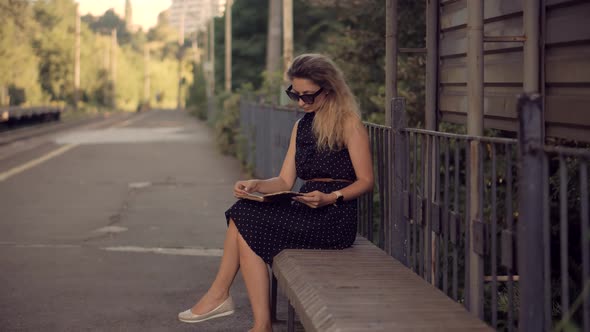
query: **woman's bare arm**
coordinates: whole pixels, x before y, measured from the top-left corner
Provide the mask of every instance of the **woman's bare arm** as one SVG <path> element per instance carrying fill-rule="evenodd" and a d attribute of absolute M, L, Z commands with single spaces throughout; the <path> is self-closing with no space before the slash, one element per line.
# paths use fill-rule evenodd
<path fill-rule="evenodd" d="M 351 200 L 358 197 L 363 194 L 372 190 L 374 181 L 372 162 L 368 134 L 366 129 L 359 119 L 351 119 L 347 125 L 346 134 L 347 132 L 346 143 L 356 176 L 357 180 L 348 186 L 340 190 L 345 200 Z M 293 199 L 307 205 L 312 208 L 316 208 L 335 203 L 337 198 L 335 194 L 331 193 L 323 193 L 319 191 L 314 191 Z"/>
<path fill-rule="evenodd" d="M 343 195 L 345 200 L 349 200 L 354 199 L 372 190 L 374 183 L 374 178 L 372 160 L 369 141 L 369 137 L 366 129 L 360 119 L 352 119 L 348 125 L 346 143 L 356 176 L 357 180 L 340 191 Z"/>

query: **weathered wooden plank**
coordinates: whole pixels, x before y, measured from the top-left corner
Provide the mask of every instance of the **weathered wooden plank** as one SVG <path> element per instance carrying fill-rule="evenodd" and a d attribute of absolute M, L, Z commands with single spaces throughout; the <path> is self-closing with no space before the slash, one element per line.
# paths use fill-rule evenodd
<path fill-rule="evenodd" d="M 560 43 L 584 40 L 590 40 L 590 2 L 579 2 L 575 5 L 555 8 L 547 11 L 546 30 L 546 44 Z"/>
<path fill-rule="evenodd" d="M 496 0 L 492 1 L 484 1 L 484 20 L 494 19 L 499 17 L 519 14 L 522 15 L 522 0 Z M 466 2 L 463 0 L 462 1 L 454 2 L 448 5 L 441 6 L 440 25 L 443 30 L 466 24 L 467 16 Z"/>
<path fill-rule="evenodd" d="M 465 28 L 461 28 L 454 30 L 441 32 L 439 47 L 439 55 L 443 57 L 466 54 L 467 50 L 467 37 Z M 523 22 L 522 17 L 510 17 L 501 21 L 497 21 L 484 24 L 484 34 L 487 36 L 516 36 L 523 35 Z M 493 51 L 497 52 L 501 50 L 514 48 L 522 45 L 521 43 L 513 42 L 496 42 L 492 43 L 484 43 L 484 51 Z"/>
<path fill-rule="evenodd" d="M 484 78 L 485 82 L 502 83 L 522 83 L 523 75 L 523 71 L 522 52 L 518 51 L 514 52 L 497 54 L 488 54 L 484 56 Z M 465 57 L 456 58 L 442 59 L 440 62 L 440 68 L 439 81 L 441 84 L 450 83 L 467 83 L 467 70 Z"/>
<path fill-rule="evenodd" d="M 545 110 L 546 108 L 545 120 L 550 125 L 559 123 L 562 124 L 572 124 L 578 126 L 586 126 L 590 127 L 590 87 L 585 88 L 573 88 L 547 89 L 545 101 Z M 563 92 L 557 92 L 556 90 L 560 91 L 567 90 L 572 91 L 569 95 Z"/>
<path fill-rule="evenodd" d="M 274 258 L 273 271 L 277 278 L 279 285 L 285 292 L 295 308 L 306 331 L 383 331 L 425 329 L 474 331 L 479 330 L 490 331 L 489 327 L 470 314 L 459 304 L 455 302 L 394 259 L 364 239 L 358 238 L 354 246 L 345 250 L 285 250 Z"/>
<path fill-rule="evenodd" d="M 520 86 L 493 86 L 484 88 L 484 116 L 501 117 L 511 119 L 516 119 L 516 96 L 523 91 Z M 439 109 L 443 112 L 467 113 L 467 95 L 466 86 L 458 86 L 446 87 L 440 87 L 439 96 Z"/>
<path fill-rule="evenodd" d="M 588 129 L 584 127 L 579 127 L 563 125 L 555 124 L 548 127 L 545 133 L 549 136 L 556 137 L 566 137 L 573 140 L 584 142 L 590 142 L 590 136 L 588 133 Z"/>
<path fill-rule="evenodd" d="M 546 81 L 548 84 L 557 83 L 590 83 L 590 44 L 584 45 L 575 45 L 564 47 L 551 47 L 546 50 Z"/>
<path fill-rule="evenodd" d="M 484 117 L 484 127 L 509 131 L 514 131 L 518 130 L 517 122 L 508 118 L 496 118 Z M 442 112 L 442 116 L 441 121 L 453 123 L 464 124 L 466 123 L 466 113 Z"/>

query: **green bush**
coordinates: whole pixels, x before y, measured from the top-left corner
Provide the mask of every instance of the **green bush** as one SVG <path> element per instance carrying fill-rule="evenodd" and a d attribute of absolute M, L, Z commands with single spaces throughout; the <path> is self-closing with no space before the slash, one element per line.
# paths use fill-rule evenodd
<path fill-rule="evenodd" d="M 214 127 L 215 131 L 216 142 L 222 153 L 229 155 L 236 156 L 238 148 L 237 143 L 239 132 L 239 110 L 240 94 L 225 93 L 227 94 L 220 95 L 216 104 L 221 104 L 223 107 L 216 107 Z"/>
<path fill-rule="evenodd" d="M 202 65 L 198 65 L 195 63 L 193 63 L 193 83 L 189 86 L 187 95 L 186 99 L 186 103 L 189 113 L 195 116 L 201 120 L 207 120 L 207 104 L 206 81 Z"/>

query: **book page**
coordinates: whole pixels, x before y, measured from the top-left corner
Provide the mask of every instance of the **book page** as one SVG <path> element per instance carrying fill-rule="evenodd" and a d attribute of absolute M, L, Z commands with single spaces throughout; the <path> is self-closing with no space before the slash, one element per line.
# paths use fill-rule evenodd
<path fill-rule="evenodd" d="M 284 203 L 290 203 L 293 197 L 297 196 L 301 196 L 304 194 L 300 193 L 291 191 L 283 191 L 279 192 L 267 194 L 253 193 L 248 193 L 239 197 L 241 199 L 247 199 L 256 201 L 261 202 Z"/>

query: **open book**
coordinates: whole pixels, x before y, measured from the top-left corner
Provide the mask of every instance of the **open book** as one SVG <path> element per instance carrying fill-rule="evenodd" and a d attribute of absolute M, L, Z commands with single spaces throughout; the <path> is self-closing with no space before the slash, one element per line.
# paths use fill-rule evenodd
<path fill-rule="evenodd" d="M 292 198 L 296 196 L 302 196 L 303 194 L 298 192 L 288 191 L 280 191 L 282 192 L 271 193 L 269 194 L 251 193 L 241 196 L 238 198 L 252 200 L 260 202 L 281 203 L 288 203 L 292 202 Z"/>

